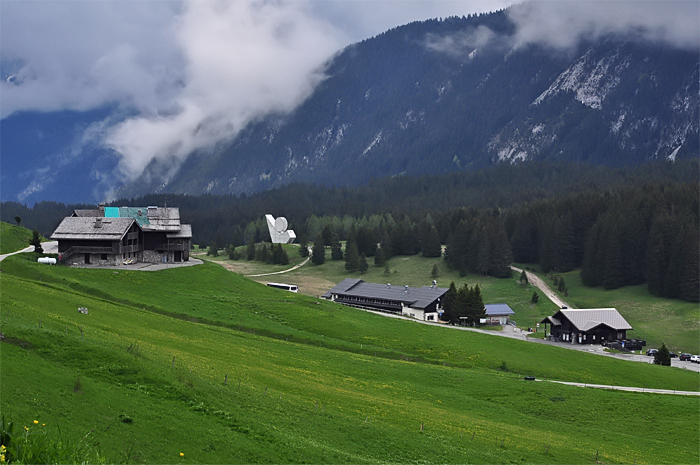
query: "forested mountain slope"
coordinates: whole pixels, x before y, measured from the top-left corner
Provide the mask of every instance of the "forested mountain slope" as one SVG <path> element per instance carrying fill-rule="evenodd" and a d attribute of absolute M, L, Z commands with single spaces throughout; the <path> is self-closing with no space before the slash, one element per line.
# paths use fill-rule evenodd
<path fill-rule="evenodd" d="M 139 195 L 151 192 L 202 193 L 250 193 L 296 181 L 355 186 L 376 177 L 410 174 L 438 174 L 504 163 L 516 163 L 526 160 L 571 160 L 616 166 L 640 164 L 654 160 L 698 157 L 698 83 L 700 79 L 697 50 L 684 50 L 627 36 L 609 35 L 592 42 L 580 42 L 575 49 L 559 50 L 536 44 L 513 44 L 514 27 L 505 11 L 491 14 L 411 23 L 346 48 L 327 68 L 328 77 L 292 115 L 269 117 L 246 128 L 234 141 L 219 146 L 214 153 L 194 153 L 171 179 L 160 176 L 163 167 L 153 163 L 139 179 L 120 190 L 121 195 Z"/>

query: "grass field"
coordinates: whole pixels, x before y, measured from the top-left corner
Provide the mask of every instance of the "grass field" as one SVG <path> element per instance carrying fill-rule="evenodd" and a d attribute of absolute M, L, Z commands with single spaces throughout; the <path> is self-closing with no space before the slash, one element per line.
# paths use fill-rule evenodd
<path fill-rule="evenodd" d="M 32 231 L 20 226 L 2 222 L 0 222 L 0 254 L 4 254 L 14 252 L 25 248 L 29 245 L 29 241 L 32 237 Z"/>
<path fill-rule="evenodd" d="M 62 434 L 89 443 L 108 463 L 380 463 L 591 463 L 597 454 L 604 463 L 698 463 L 700 442 L 698 398 L 597 390 L 523 381 L 523 373 L 559 380 L 690 390 L 699 390 L 700 375 L 685 370 L 621 361 L 565 349 L 386 318 L 306 296 L 268 288 L 214 264 L 152 272 L 102 270 L 39 266 L 31 253 L 7 258 L 1 265 L 0 323 L 6 338 L 1 346 L 0 406 L 3 414 L 33 432 L 60 427 Z M 89 315 L 78 314 L 77 307 L 88 307 Z"/>
<path fill-rule="evenodd" d="M 109 462 L 172 463 L 375 463 L 379 462 L 474 463 L 590 463 L 598 452 L 600 461 L 608 463 L 697 463 L 699 459 L 698 398 L 606 391 L 523 381 L 522 374 L 572 381 L 698 390 L 699 374 L 673 368 L 626 362 L 547 346 L 380 317 L 313 298 L 267 288 L 213 264 L 154 272 L 98 270 L 40 266 L 30 254 L 7 258 L 1 265 L 0 323 L 5 336 L 1 356 L 2 413 L 30 429 L 60 427 L 63 434 L 84 439 Z M 88 316 L 76 312 L 82 305 L 90 310 Z"/>

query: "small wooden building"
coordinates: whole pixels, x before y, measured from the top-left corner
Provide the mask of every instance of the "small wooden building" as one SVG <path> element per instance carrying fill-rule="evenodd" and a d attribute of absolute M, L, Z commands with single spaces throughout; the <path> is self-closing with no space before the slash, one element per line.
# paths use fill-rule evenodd
<path fill-rule="evenodd" d="M 540 323 L 545 325 L 545 332 L 549 324 L 550 339 L 575 344 L 600 344 L 617 340 L 627 340 L 626 332 L 633 329 L 617 310 L 613 308 L 604 308 L 602 309 L 561 309 L 553 315 L 543 319 Z"/>
<path fill-rule="evenodd" d="M 502 304 L 485 304 L 486 318 L 486 324 L 491 325 L 504 325 L 508 324 L 510 316 L 514 314 L 514 312 L 507 304 L 502 303 Z"/>

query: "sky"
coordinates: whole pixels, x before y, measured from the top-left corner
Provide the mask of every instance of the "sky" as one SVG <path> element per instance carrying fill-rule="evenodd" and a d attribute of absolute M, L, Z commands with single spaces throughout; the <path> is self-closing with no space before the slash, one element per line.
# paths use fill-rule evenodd
<path fill-rule="evenodd" d="M 87 129 L 85 139 L 111 149 L 120 155 L 119 171 L 123 180 L 135 179 L 153 159 L 170 161 L 173 173 L 191 151 L 210 148 L 234 137 L 245 125 L 267 114 L 292 112 L 326 76 L 324 64 L 345 46 L 411 21 L 493 11 L 516 5 L 508 11 L 518 28 L 512 45 L 535 42 L 558 48 L 572 47 L 582 37 L 593 37 L 615 31 L 634 31 L 647 39 L 664 41 L 680 47 L 698 48 L 699 1 L 586 1 L 553 0 L 518 4 L 509 0 L 458 1 L 426 0 L 107 0 L 1 0 L 0 5 L 0 119 L 19 111 L 89 110 L 112 104 L 119 111 Z M 433 43 L 434 48 L 461 47 L 461 37 L 445 37 Z M 493 39 L 489 31 L 479 31 L 483 45 Z"/>

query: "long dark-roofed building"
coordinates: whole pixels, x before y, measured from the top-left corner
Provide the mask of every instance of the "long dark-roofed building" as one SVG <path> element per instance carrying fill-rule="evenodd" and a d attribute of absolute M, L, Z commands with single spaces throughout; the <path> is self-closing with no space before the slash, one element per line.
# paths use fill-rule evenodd
<path fill-rule="evenodd" d="M 71 216 L 63 219 L 50 238 L 57 240 L 60 260 L 65 263 L 77 265 L 87 264 L 116 265 L 125 261 L 159 263 L 188 261 L 192 231 L 190 224 L 180 224 L 179 208 L 175 207 L 106 207 L 101 203 L 97 209 L 75 210 Z"/>
<path fill-rule="evenodd" d="M 410 316 L 420 320 L 437 321 L 438 313 L 442 310 L 441 299 L 448 290 L 447 288 L 440 288 L 435 284 L 418 288 L 406 286 L 393 286 L 389 284 L 379 284 L 367 283 L 360 279 L 347 278 L 324 294 L 324 298 L 350 306 L 371 309 Z"/>
<path fill-rule="evenodd" d="M 629 324 L 615 308 L 603 308 L 601 309 L 561 309 L 553 315 L 543 319 L 540 323 L 545 325 L 545 331 L 550 324 L 550 338 L 559 341 L 582 344 L 597 344 L 627 339 L 626 332 L 633 329 Z"/>

